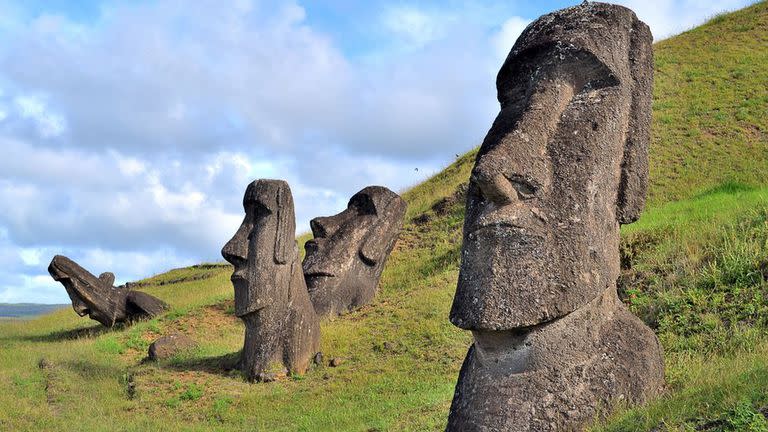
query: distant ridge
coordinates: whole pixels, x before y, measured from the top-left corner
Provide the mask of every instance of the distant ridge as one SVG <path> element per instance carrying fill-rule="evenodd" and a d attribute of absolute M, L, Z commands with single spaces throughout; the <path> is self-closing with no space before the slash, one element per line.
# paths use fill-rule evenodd
<path fill-rule="evenodd" d="M 69 306 L 66 304 L 47 304 L 25 303 L 0 303 L 0 318 L 23 318 L 34 317 L 54 310 L 63 308 Z"/>

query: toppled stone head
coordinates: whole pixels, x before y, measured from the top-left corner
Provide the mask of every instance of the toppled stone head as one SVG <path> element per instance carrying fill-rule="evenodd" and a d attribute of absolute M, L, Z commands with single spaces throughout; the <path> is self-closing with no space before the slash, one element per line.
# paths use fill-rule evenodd
<path fill-rule="evenodd" d="M 305 244 L 306 255 L 303 264 L 303 271 L 313 305 L 319 316 L 335 315 L 365 305 L 374 298 L 384 265 L 394 246 L 401 229 L 407 205 L 401 197 L 387 188 L 379 186 L 368 186 L 352 196 L 345 210 L 333 216 L 315 218 L 310 223 L 314 238 Z"/>
<path fill-rule="evenodd" d="M 223 257 L 235 267 L 231 278 L 235 292 L 235 314 L 245 322 L 246 331 L 241 366 L 250 380 L 257 380 L 274 369 L 282 370 L 281 363 L 290 373 L 303 373 L 308 367 L 310 357 L 317 352 L 319 341 L 319 324 L 309 298 L 299 262 L 295 234 L 295 219 L 292 195 L 288 184 L 281 180 L 256 180 L 248 186 L 243 199 L 245 217 L 240 227 L 222 250 Z"/>
<path fill-rule="evenodd" d="M 111 327 L 118 323 L 145 317 L 157 316 L 169 307 L 160 300 L 148 294 L 123 287 L 113 287 L 115 278 L 113 274 L 108 272 L 101 274 L 98 278 L 67 257 L 56 254 L 47 269 L 53 278 L 64 286 L 70 298 L 74 310 L 81 317 L 86 315 L 107 327 Z"/>
<path fill-rule="evenodd" d="M 578 430 L 602 408 L 610 408 L 615 401 L 643 402 L 658 392 L 663 382 L 663 362 L 660 345 L 654 333 L 624 307 L 615 293 L 619 269 L 619 225 L 636 221 L 644 204 L 647 185 L 652 77 L 652 39 L 649 29 L 628 8 L 602 3 L 586 3 L 541 17 L 525 28 L 498 74 L 497 87 L 501 109 L 479 151 L 469 184 L 459 280 L 450 315 L 451 323 L 473 332 L 473 342 L 461 370 L 449 416 L 447 431 L 482 431 L 491 430 L 538 431 Z"/>
<path fill-rule="evenodd" d="M 459 283 L 451 312 L 451 323 L 468 330 L 505 330 L 542 323 L 565 315 L 590 301 L 616 282 L 619 271 L 619 224 L 636 221 L 644 204 L 648 172 L 647 149 L 649 138 L 652 81 L 651 40 L 649 29 L 627 8 L 591 2 L 543 16 L 527 27 L 514 46 L 496 78 L 501 110 L 481 146 L 470 178 Z"/>

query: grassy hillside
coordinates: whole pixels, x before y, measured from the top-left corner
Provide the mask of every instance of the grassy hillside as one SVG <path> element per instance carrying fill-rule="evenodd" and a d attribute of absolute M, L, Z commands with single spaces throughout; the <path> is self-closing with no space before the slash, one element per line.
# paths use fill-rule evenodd
<path fill-rule="evenodd" d="M 768 4 L 764 1 L 737 12 L 718 16 L 702 26 L 656 44 L 654 50 L 656 62 L 653 113 L 653 133 L 650 163 L 652 185 L 649 196 L 651 205 L 690 197 L 697 191 L 731 181 L 755 185 L 765 184 L 768 178 L 765 173 L 768 165 L 768 49 Z"/>
<path fill-rule="evenodd" d="M 409 204 L 406 226 L 384 273 L 375 304 L 322 324 L 322 350 L 326 358 L 343 358 L 340 367 L 316 367 L 303 377 L 289 377 L 269 384 L 247 384 L 233 367 L 242 342 L 243 326 L 234 315 L 228 265 L 204 265 L 176 270 L 142 281 L 140 288 L 169 302 L 173 310 L 159 318 L 109 330 L 66 309 L 28 322 L 0 322 L 0 430 L 52 430 L 69 429 L 123 431 L 164 430 L 268 430 L 431 431 L 443 429 L 459 368 L 471 337 L 451 325 L 447 317 L 457 278 L 463 217 L 463 189 L 475 156 L 471 151 L 438 175 L 404 194 Z M 768 166 L 766 131 L 766 43 L 768 3 L 764 2 L 737 13 L 719 17 L 704 26 L 658 44 L 650 206 L 638 223 L 623 228 L 621 298 L 658 333 L 665 349 L 669 387 L 662 399 L 645 407 L 619 410 L 595 431 L 768 430 L 764 413 L 768 413 L 768 238 L 768 188 L 762 187 Z M 199 341 L 199 347 L 160 363 L 142 363 L 150 341 L 173 332 L 184 332 Z"/>

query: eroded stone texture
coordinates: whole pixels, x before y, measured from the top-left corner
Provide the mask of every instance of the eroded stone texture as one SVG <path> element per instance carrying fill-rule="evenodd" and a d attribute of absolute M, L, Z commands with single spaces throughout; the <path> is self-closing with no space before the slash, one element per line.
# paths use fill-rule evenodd
<path fill-rule="evenodd" d="M 235 292 L 235 314 L 245 322 L 245 339 L 240 366 L 249 379 L 258 381 L 275 371 L 282 371 L 284 367 L 290 373 L 301 374 L 305 372 L 313 355 L 318 351 L 320 332 L 317 316 L 310 301 L 301 268 L 295 236 L 295 218 L 293 201 L 289 185 L 283 180 L 257 180 L 250 184 L 245 193 L 243 203 L 246 214 L 242 224 L 233 237 L 222 249 L 222 256 L 235 267 L 231 278 Z"/>
<path fill-rule="evenodd" d="M 183 351 L 188 350 L 197 346 L 197 343 L 189 337 L 183 334 L 178 333 L 160 337 L 151 344 L 148 349 L 148 358 L 152 361 L 167 359 Z"/>
<path fill-rule="evenodd" d="M 401 197 L 387 188 L 379 186 L 368 186 L 352 196 L 345 210 L 333 216 L 315 218 L 310 223 L 314 238 L 305 244 L 306 255 L 303 264 L 303 271 L 313 305 L 319 316 L 332 316 L 367 304 L 374 298 L 385 263 L 394 246 L 402 227 L 407 205 Z"/>
<path fill-rule="evenodd" d="M 652 77 L 652 37 L 648 28 L 628 8 L 602 3 L 586 3 L 543 16 L 527 27 L 513 47 L 496 80 L 501 109 L 479 151 L 469 185 L 459 281 L 450 316 L 452 324 L 473 332 L 474 340 L 461 371 L 449 418 L 448 431 L 499 430 L 540 431 L 577 429 L 601 408 L 622 400 L 641 402 L 658 392 L 664 380 L 661 350 L 654 333 L 622 306 L 615 292 L 619 269 L 619 225 L 637 220 L 644 204 L 647 185 Z"/>
<path fill-rule="evenodd" d="M 167 309 L 168 305 L 156 298 L 143 292 L 132 290 L 123 286 L 117 287 L 112 286 L 116 277 L 111 273 L 103 273 L 98 278 L 67 257 L 58 255 L 51 260 L 48 270 L 53 278 L 64 286 L 71 300 L 73 308 L 78 315 L 83 316 L 87 315 L 107 327 L 111 327 L 120 322 L 130 321 L 136 319 L 156 316 Z"/>

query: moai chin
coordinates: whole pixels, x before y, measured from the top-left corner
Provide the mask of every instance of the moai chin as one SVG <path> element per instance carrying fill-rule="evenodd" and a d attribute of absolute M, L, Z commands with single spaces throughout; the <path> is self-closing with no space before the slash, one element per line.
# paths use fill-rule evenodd
<path fill-rule="evenodd" d="M 112 327 L 117 323 L 158 315 L 167 309 L 168 305 L 151 295 L 124 287 L 113 287 L 115 276 L 109 272 L 102 273 L 98 278 L 67 257 L 56 254 L 48 267 L 49 274 L 64 286 L 70 298 L 74 310 L 81 317 L 86 315 L 107 327 Z"/>
<path fill-rule="evenodd" d="M 501 109 L 479 151 L 469 184 L 459 280 L 450 316 L 452 324 L 472 332 L 474 339 L 461 370 L 449 416 L 448 431 L 547 431 L 579 429 L 599 411 L 622 399 L 639 403 L 656 394 L 663 384 L 663 360 L 660 346 L 653 332 L 623 306 L 616 294 L 616 281 L 619 275 L 619 225 L 636 221 L 644 205 L 647 186 L 653 64 L 651 31 L 629 8 L 603 3 L 586 3 L 545 15 L 528 26 L 516 42 L 496 78 Z"/>
<path fill-rule="evenodd" d="M 318 351 L 320 331 L 317 317 L 310 301 L 301 269 L 295 235 L 295 220 L 293 200 L 289 186 L 284 180 L 261 180 L 253 182 L 248 186 L 243 199 L 245 218 L 236 233 L 222 249 L 222 256 L 235 267 L 231 278 L 235 293 L 235 314 L 243 320 L 245 325 L 245 339 L 240 365 L 249 380 L 260 381 L 267 373 L 282 372 L 283 366 L 288 373 L 303 374 L 308 367 L 311 357 Z"/>
<path fill-rule="evenodd" d="M 319 316 L 333 316 L 365 305 L 374 298 L 385 262 L 392 250 L 402 227 L 407 205 L 401 197 L 387 188 L 379 186 L 368 186 L 352 196 L 345 210 L 333 216 L 315 218 L 310 223 L 314 238 L 305 244 L 306 255 L 303 264 L 303 271 L 309 291 L 311 300 Z"/>

